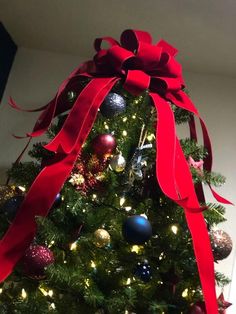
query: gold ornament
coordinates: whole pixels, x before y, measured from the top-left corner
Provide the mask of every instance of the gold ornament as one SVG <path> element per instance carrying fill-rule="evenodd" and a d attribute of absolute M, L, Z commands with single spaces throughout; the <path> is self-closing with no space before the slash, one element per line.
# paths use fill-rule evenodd
<path fill-rule="evenodd" d="M 110 242 L 110 234 L 104 229 L 98 229 L 94 232 L 95 240 L 94 242 L 97 247 L 101 248 L 109 244 Z"/>
<path fill-rule="evenodd" d="M 114 155 L 111 160 L 110 162 L 110 166 L 113 170 L 117 172 L 121 172 L 125 169 L 126 163 L 125 158 L 120 154 L 118 155 Z"/>
<path fill-rule="evenodd" d="M 23 192 L 20 187 L 19 187 L 12 185 L 0 185 L 0 207 L 9 199 L 13 197 L 18 195 L 22 195 L 23 193 Z"/>
<path fill-rule="evenodd" d="M 69 181 L 73 186 L 83 184 L 85 180 L 83 176 L 84 175 L 78 174 L 73 174 L 70 179 Z"/>

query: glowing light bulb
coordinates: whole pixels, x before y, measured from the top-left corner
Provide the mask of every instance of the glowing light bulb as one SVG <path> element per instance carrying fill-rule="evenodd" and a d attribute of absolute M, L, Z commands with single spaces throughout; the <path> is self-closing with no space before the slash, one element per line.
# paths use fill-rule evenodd
<path fill-rule="evenodd" d="M 56 309 L 55 303 L 51 303 L 50 305 L 52 309 Z"/>
<path fill-rule="evenodd" d="M 125 197 L 121 197 L 120 200 L 120 206 L 124 206 L 123 205 L 125 202 Z"/>
<path fill-rule="evenodd" d="M 53 246 L 55 243 L 55 241 L 53 239 L 49 244 L 48 246 L 49 248 Z"/>
<path fill-rule="evenodd" d="M 125 209 L 125 211 L 130 212 L 128 211 L 132 210 L 132 207 L 130 206 L 126 206 Z"/>
<path fill-rule="evenodd" d="M 26 299 L 27 298 L 27 294 L 24 288 L 23 288 L 21 292 L 21 295 L 23 299 Z"/>
<path fill-rule="evenodd" d="M 93 199 L 96 199 L 97 197 L 96 193 L 95 195 L 94 193 L 92 196 Z"/>
<path fill-rule="evenodd" d="M 132 115 L 132 118 L 135 119 L 136 119 L 136 115 Z"/>
<path fill-rule="evenodd" d="M 126 285 L 130 285 L 131 281 L 131 278 L 127 278 Z"/>
<path fill-rule="evenodd" d="M 47 297 L 48 293 L 44 288 L 40 287 L 39 288 L 39 289 L 45 297 L 46 295 Z"/>
<path fill-rule="evenodd" d="M 126 130 L 123 130 L 122 134 L 123 136 L 127 136 L 127 134 L 128 134 Z"/>
<path fill-rule="evenodd" d="M 176 225 L 172 225 L 171 228 L 172 232 L 176 235 L 178 232 L 178 227 Z"/>
<path fill-rule="evenodd" d="M 49 290 L 48 293 L 48 294 L 51 298 L 53 295 L 53 290 Z"/>
<path fill-rule="evenodd" d="M 147 140 L 150 142 L 154 140 L 155 139 L 155 135 L 152 133 L 153 134 L 149 134 L 147 137 Z"/>
<path fill-rule="evenodd" d="M 26 188 L 22 186 L 18 186 L 19 189 L 23 192 L 27 191 L 26 190 Z"/>
<path fill-rule="evenodd" d="M 136 245 L 133 245 L 131 248 L 131 252 L 134 252 L 138 254 L 140 251 L 140 246 Z"/>
<path fill-rule="evenodd" d="M 182 293 L 182 297 L 184 298 L 188 297 L 188 288 L 186 288 Z"/>
<path fill-rule="evenodd" d="M 90 280 L 87 278 L 85 281 L 85 286 L 89 287 L 90 285 Z"/>
<path fill-rule="evenodd" d="M 4 289 L 0 288 L 0 294 L 4 291 L 2 290 Z"/>
<path fill-rule="evenodd" d="M 94 261 L 91 261 L 91 266 L 92 268 L 96 268 L 96 263 L 95 265 Z"/>
<path fill-rule="evenodd" d="M 73 242 L 70 246 L 70 250 L 72 251 L 77 249 L 77 242 Z"/>

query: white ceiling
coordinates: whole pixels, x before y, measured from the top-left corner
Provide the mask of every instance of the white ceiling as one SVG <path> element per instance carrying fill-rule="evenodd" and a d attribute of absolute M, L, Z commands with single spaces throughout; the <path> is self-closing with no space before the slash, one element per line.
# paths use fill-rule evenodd
<path fill-rule="evenodd" d="M 16 43 L 20 46 L 37 49 L 53 51 L 81 56 L 87 58 L 93 55 L 93 39 L 102 36 L 112 36 L 118 38 L 124 29 L 131 28 L 147 30 L 151 33 L 155 41 L 163 38 L 179 49 L 179 59 L 183 64 L 185 70 L 236 76 L 236 0 L 230 0 L 99 0 L 0 0 L 0 18 L 12 36 Z"/>

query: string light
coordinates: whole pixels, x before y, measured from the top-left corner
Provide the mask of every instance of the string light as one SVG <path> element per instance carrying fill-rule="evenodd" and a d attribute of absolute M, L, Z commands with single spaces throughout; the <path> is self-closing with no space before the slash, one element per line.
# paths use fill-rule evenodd
<path fill-rule="evenodd" d="M 26 188 L 22 186 L 18 186 L 18 190 L 19 189 L 23 192 L 27 191 L 26 190 Z"/>
<path fill-rule="evenodd" d="M 48 292 L 48 296 L 52 297 L 53 295 L 53 290 L 49 290 Z"/>
<path fill-rule="evenodd" d="M 123 122 L 126 122 L 127 121 L 127 117 L 124 117 L 123 120 Z"/>
<path fill-rule="evenodd" d="M 164 252 L 162 252 L 159 256 L 159 260 L 162 260 L 164 257 Z"/>
<path fill-rule="evenodd" d="M 90 281 L 87 277 L 87 279 L 85 279 L 85 286 L 89 287 L 90 285 Z"/>
<path fill-rule="evenodd" d="M 147 140 L 150 142 L 154 140 L 155 139 L 155 135 L 152 133 L 153 134 L 149 134 L 147 137 Z"/>
<path fill-rule="evenodd" d="M 50 307 L 55 310 L 56 308 L 55 303 L 52 303 L 51 302 Z"/>
<path fill-rule="evenodd" d="M 49 248 L 53 246 L 55 243 L 55 241 L 53 239 L 49 244 L 48 246 Z"/>
<path fill-rule="evenodd" d="M 136 115 L 135 114 L 131 116 L 133 117 L 131 118 L 136 119 Z"/>
<path fill-rule="evenodd" d="M 126 209 L 124 210 L 128 212 L 133 209 L 132 208 L 131 206 L 130 206 L 123 207 Z"/>
<path fill-rule="evenodd" d="M 27 298 L 27 294 L 24 288 L 23 288 L 21 292 L 21 295 L 23 299 L 26 299 Z"/>
<path fill-rule="evenodd" d="M 130 285 L 131 281 L 131 278 L 127 278 L 126 285 Z"/>
<path fill-rule="evenodd" d="M 96 193 L 95 195 L 94 193 L 92 196 L 93 199 L 96 199 L 97 197 Z"/>
<path fill-rule="evenodd" d="M 91 261 L 91 266 L 92 268 L 96 268 L 96 263 L 95 265 L 94 261 Z"/>
<path fill-rule="evenodd" d="M 172 225 L 171 227 L 171 231 L 176 235 L 178 232 L 178 227 L 176 225 Z"/>
<path fill-rule="evenodd" d="M 121 197 L 120 200 L 120 206 L 124 206 L 123 205 L 125 202 L 125 197 Z"/>
<path fill-rule="evenodd" d="M 0 294 L 2 294 L 3 290 L 4 289 L 0 288 Z"/>
<path fill-rule="evenodd" d="M 133 245 L 131 248 L 131 252 L 135 252 L 137 254 L 140 252 L 141 248 L 141 247 L 137 245 Z"/>
<path fill-rule="evenodd" d="M 122 134 L 123 136 L 127 136 L 127 134 L 128 134 L 126 130 L 123 130 Z"/>
<path fill-rule="evenodd" d="M 182 293 L 182 297 L 185 298 L 189 297 L 188 296 L 188 288 L 186 288 Z"/>
<path fill-rule="evenodd" d="M 72 251 L 77 249 L 77 242 L 76 241 L 74 242 L 70 245 L 70 250 Z"/>
<path fill-rule="evenodd" d="M 45 297 L 46 295 L 47 297 L 48 293 L 44 288 L 40 287 L 39 288 L 39 289 Z"/>

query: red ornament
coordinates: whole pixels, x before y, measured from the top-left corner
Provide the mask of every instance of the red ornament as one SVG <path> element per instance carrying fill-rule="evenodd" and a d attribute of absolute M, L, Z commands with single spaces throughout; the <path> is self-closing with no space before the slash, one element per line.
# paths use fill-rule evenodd
<path fill-rule="evenodd" d="M 42 279 L 46 276 L 44 271 L 46 267 L 53 263 L 54 263 L 54 256 L 52 251 L 48 248 L 44 246 L 38 245 L 31 245 L 26 251 L 24 256 L 22 260 L 23 266 L 23 270 L 26 275 L 34 279 Z"/>
<path fill-rule="evenodd" d="M 94 138 L 92 145 L 95 154 L 96 153 L 98 155 L 110 155 L 115 149 L 117 145 L 116 142 L 115 138 L 110 134 L 101 134 Z"/>
<path fill-rule="evenodd" d="M 223 293 L 223 291 L 218 298 L 217 301 L 218 299 L 218 304 L 219 308 L 218 311 L 219 309 L 219 314 L 226 314 L 226 310 L 230 305 L 231 307 L 232 303 L 225 301 Z"/>
<path fill-rule="evenodd" d="M 197 301 L 196 303 L 191 306 L 189 312 L 187 313 L 192 314 L 206 314 L 206 310 L 205 303 L 201 301 Z"/>

